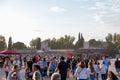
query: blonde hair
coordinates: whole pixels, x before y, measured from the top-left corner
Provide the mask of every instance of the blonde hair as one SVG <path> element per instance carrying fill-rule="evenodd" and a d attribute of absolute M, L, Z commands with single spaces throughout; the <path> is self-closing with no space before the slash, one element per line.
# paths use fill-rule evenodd
<path fill-rule="evenodd" d="M 12 67 L 12 71 L 15 71 L 16 67 L 17 68 L 19 67 L 17 65 L 13 65 Z"/>
<path fill-rule="evenodd" d="M 62 78 L 61 77 L 59 73 L 53 73 L 51 77 L 51 80 L 58 80 L 58 78 Z"/>

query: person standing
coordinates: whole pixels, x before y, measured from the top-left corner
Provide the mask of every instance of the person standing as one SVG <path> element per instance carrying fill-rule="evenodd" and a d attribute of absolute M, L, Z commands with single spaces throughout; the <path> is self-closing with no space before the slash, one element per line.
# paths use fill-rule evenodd
<path fill-rule="evenodd" d="M 5 61 L 3 65 L 3 69 L 4 69 L 6 76 L 6 80 L 9 73 L 11 65 L 11 62 L 9 57 L 5 57 Z"/>
<path fill-rule="evenodd" d="M 81 61 L 78 63 L 78 64 L 77 68 L 75 72 L 74 76 L 76 80 L 87 80 L 88 76 L 88 71 L 86 67 L 85 66 L 85 62 Z"/>
<path fill-rule="evenodd" d="M 108 69 L 104 62 L 102 62 L 100 69 L 102 80 L 106 80 L 107 79 L 106 72 L 107 74 L 107 69 Z"/>
<path fill-rule="evenodd" d="M 107 67 L 106 78 L 107 76 L 108 70 L 111 63 L 110 64 L 110 60 L 107 59 L 107 56 L 103 56 L 103 61 L 105 66 L 107 66 Z"/>
<path fill-rule="evenodd" d="M 32 68 L 33 62 L 31 57 L 29 61 L 27 61 L 27 67 L 30 68 L 31 72 L 32 70 Z"/>
<path fill-rule="evenodd" d="M 59 63 L 57 68 L 56 71 L 60 71 L 59 72 L 61 76 L 61 80 L 66 80 L 67 77 L 68 65 L 64 60 L 66 59 L 62 56 L 60 58 L 60 63 Z"/>
<path fill-rule="evenodd" d="M 33 78 L 32 76 L 33 80 L 43 80 L 42 76 L 40 72 L 40 66 L 38 65 L 34 65 L 34 69 Z"/>
<path fill-rule="evenodd" d="M 13 65 L 12 70 L 13 71 L 10 71 L 8 75 L 7 80 L 12 80 L 14 79 L 11 79 L 15 77 L 13 76 L 15 72 L 15 76 L 17 77 L 17 80 L 23 80 L 23 79 L 19 70 L 19 69 L 18 65 Z"/>
<path fill-rule="evenodd" d="M 118 74 L 119 76 L 120 74 L 120 60 L 117 58 L 114 64 L 115 66 L 116 71 Z"/>
<path fill-rule="evenodd" d="M 15 60 L 13 61 L 13 65 L 17 65 L 20 71 L 21 68 L 21 65 L 20 58 L 17 56 L 15 56 Z"/>

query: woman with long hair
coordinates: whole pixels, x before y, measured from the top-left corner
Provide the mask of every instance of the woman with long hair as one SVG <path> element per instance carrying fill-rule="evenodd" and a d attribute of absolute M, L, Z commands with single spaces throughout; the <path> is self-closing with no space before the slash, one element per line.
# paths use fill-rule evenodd
<path fill-rule="evenodd" d="M 78 80 L 87 80 L 88 74 L 86 66 L 85 68 L 85 63 L 82 61 L 81 60 L 78 64 L 78 66 L 75 72 L 74 77 Z"/>
<path fill-rule="evenodd" d="M 89 61 L 88 66 L 88 71 L 90 80 L 94 80 L 96 76 L 96 72 L 91 61 L 90 63 Z"/>
<path fill-rule="evenodd" d="M 111 71 L 108 71 L 108 79 L 106 80 L 118 80 L 117 76 Z"/>

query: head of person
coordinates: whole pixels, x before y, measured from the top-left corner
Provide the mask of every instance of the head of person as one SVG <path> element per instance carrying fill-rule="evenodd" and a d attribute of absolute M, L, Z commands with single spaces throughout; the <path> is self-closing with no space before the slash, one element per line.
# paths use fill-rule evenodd
<path fill-rule="evenodd" d="M 17 65 L 13 65 L 12 70 L 13 72 L 17 72 L 19 69 Z"/>
<path fill-rule="evenodd" d="M 61 80 L 61 77 L 59 73 L 53 73 L 51 77 L 51 80 Z"/>
<path fill-rule="evenodd" d="M 104 59 L 106 59 L 108 57 L 104 55 L 103 58 Z"/>
<path fill-rule="evenodd" d="M 64 61 L 65 59 L 62 55 L 60 58 L 60 61 Z"/>
<path fill-rule="evenodd" d="M 117 61 L 120 59 L 116 58 Z"/>
<path fill-rule="evenodd" d="M 40 71 L 40 66 L 38 65 L 34 65 L 34 71 Z"/>
<path fill-rule="evenodd" d="M 27 73 L 30 72 L 30 68 L 26 68 L 26 70 L 25 70 Z"/>
<path fill-rule="evenodd" d="M 84 61 L 80 61 L 78 64 L 79 67 L 83 68 L 87 67 L 85 65 L 85 62 Z"/>
<path fill-rule="evenodd" d="M 9 57 L 5 57 L 5 62 L 7 62 L 11 59 Z"/>
<path fill-rule="evenodd" d="M 108 76 L 109 80 L 118 80 L 117 76 L 111 71 L 108 71 Z"/>

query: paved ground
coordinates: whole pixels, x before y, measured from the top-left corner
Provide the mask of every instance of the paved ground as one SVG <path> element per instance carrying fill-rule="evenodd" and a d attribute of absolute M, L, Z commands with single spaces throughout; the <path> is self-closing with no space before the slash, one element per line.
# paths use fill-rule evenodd
<path fill-rule="evenodd" d="M 111 64 L 109 70 L 113 71 L 116 75 L 117 73 L 115 72 L 114 61 L 116 60 L 112 59 L 111 60 Z M 5 80 L 5 74 L 3 70 L 3 69 L 0 68 L 0 80 Z M 72 75 L 69 76 L 71 77 L 66 80 L 74 80 Z M 22 76 L 24 78 L 24 69 L 21 70 Z M 45 76 L 44 80 L 50 80 L 50 78 L 46 77 Z M 120 80 L 120 76 L 119 79 Z M 24 80 L 26 79 L 22 79 Z"/>

